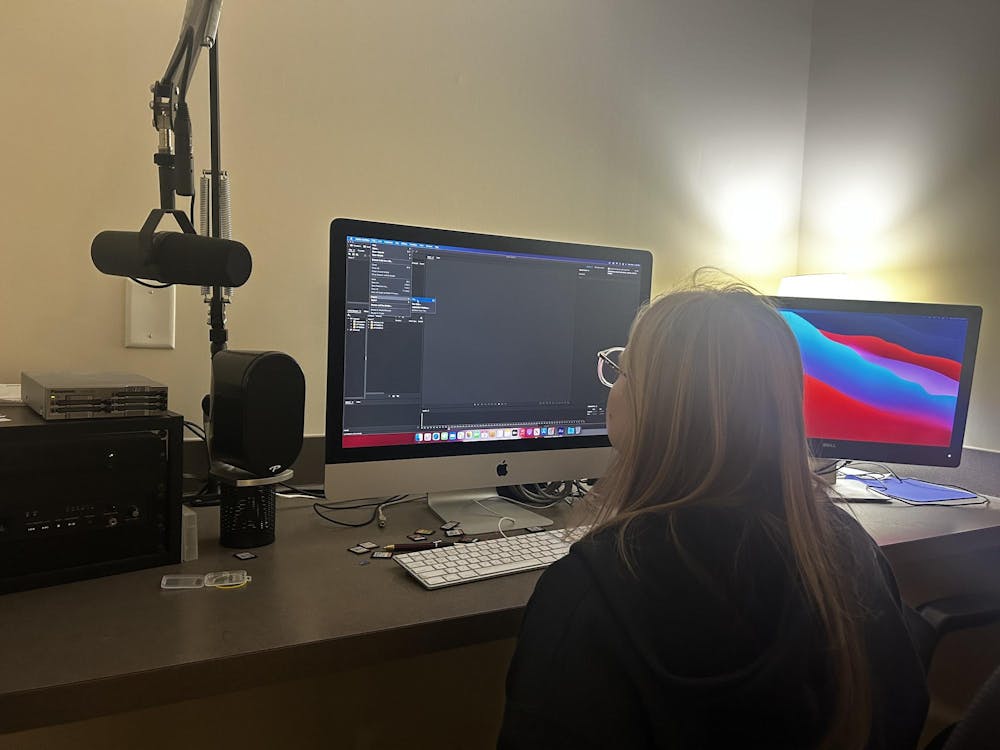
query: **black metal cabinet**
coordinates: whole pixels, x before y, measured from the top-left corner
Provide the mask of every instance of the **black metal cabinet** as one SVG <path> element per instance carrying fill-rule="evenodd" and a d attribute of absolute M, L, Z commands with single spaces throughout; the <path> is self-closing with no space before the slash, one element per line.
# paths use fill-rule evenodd
<path fill-rule="evenodd" d="M 25 406 L 0 406 L 0 593 L 179 562 L 181 546 L 182 419 L 180 415 L 93 420 L 63 420 L 46 422 Z"/>

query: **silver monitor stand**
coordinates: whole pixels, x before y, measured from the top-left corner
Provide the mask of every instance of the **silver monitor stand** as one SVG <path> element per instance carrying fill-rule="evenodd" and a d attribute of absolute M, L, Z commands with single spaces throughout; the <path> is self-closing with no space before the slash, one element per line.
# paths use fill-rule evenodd
<path fill-rule="evenodd" d="M 475 490 L 464 490 L 428 493 L 428 507 L 444 522 L 456 521 L 464 532 L 469 535 L 475 535 L 496 532 L 501 529 L 505 532 L 526 528 L 530 526 L 550 526 L 553 521 L 526 508 L 498 496 L 495 488 L 483 488 Z"/>

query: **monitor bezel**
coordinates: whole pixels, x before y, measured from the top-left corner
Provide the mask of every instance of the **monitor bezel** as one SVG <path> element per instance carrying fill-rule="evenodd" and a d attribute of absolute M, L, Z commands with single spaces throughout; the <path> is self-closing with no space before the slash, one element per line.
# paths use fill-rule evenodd
<path fill-rule="evenodd" d="M 966 428 L 983 308 L 972 305 L 860 300 L 829 299 L 775 296 L 770 299 L 780 309 L 879 313 L 899 315 L 953 317 L 966 319 L 968 324 L 954 423 L 950 446 L 929 446 L 883 442 L 856 441 L 809 437 L 808 441 L 813 457 L 822 458 L 929 466 L 955 467 L 960 464 Z"/>
<path fill-rule="evenodd" d="M 508 454 L 526 452 L 609 447 L 607 436 L 587 435 L 572 437 L 445 443 L 383 446 L 343 447 L 343 394 L 346 315 L 346 244 L 348 236 L 354 236 L 506 252 L 634 263 L 640 266 L 641 306 L 649 303 L 652 280 L 652 254 L 645 250 L 476 233 L 356 219 L 337 218 L 332 221 L 330 227 L 329 308 L 327 336 L 327 371 L 325 459 L 327 464 L 482 455 Z"/>

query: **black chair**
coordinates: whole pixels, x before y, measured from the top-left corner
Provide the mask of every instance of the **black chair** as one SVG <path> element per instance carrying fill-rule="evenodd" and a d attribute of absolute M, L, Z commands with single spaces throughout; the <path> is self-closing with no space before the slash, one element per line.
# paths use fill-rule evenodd
<path fill-rule="evenodd" d="M 989 594 L 985 595 L 963 595 L 943 598 L 926 603 L 908 612 L 908 625 L 925 669 L 929 670 L 935 647 L 943 637 L 954 631 L 983 626 L 1000 621 L 1000 595 Z M 923 750 L 994 750 L 1000 746 L 1000 667 L 998 667 L 980 688 L 961 721 L 939 733 Z"/>

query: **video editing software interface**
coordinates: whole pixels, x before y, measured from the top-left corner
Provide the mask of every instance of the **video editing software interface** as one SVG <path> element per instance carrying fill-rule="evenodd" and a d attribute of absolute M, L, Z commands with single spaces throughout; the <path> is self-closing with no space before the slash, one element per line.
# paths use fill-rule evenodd
<path fill-rule="evenodd" d="M 643 296 L 638 263 L 529 254 L 353 236 L 348 236 L 346 272 L 347 305 L 344 366 L 344 448 L 358 447 L 560 438 L 606 434 L 605 413 L 608 390 L 597 378 L 597 352 L 605 348 L 624 345 Z"/>
<path fill-rule="evenodd" d="M 966 318 L 854 311 L 805 309 L 784 309 L 780 310 L 796 336 L 802 356 L 805 379 L 804 392 L 806 428 L 809 438 L 945 447 L 950 446 L 955 422 L 969 322 Z"/>

